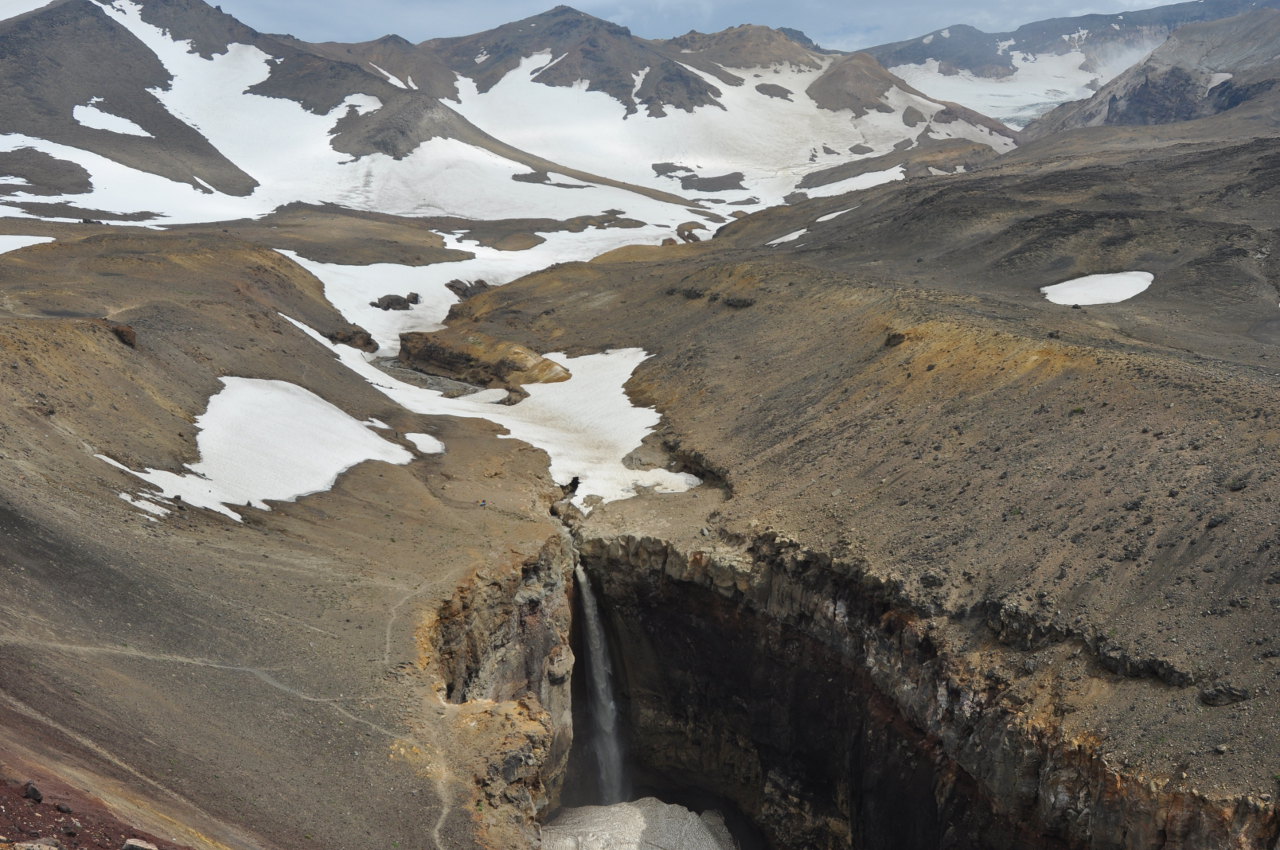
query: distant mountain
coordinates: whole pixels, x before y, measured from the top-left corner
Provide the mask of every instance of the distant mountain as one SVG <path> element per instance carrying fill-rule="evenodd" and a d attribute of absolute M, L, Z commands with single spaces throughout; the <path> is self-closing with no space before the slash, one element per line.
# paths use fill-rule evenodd
<path fill-rule="evenodd" d="M 524 152 L 477 129 L 436 96 L 455 92 L 452 73 L 429 53 L 393 39 L 343 48 L 260 34 L 199 0 L 119 0 L 110 4 L 87 0 L 65 0 L 0 23 L 0 107 L 6 135 L 0 136 L 0 165 L 14 180 L 0 186 L 0 204 L 12 214 L 79 219 L 206 221 L 261 215 L 292 202 L 326 203 L 397 214 L 496 217 L 514 207 L 527 214 L 560 218 L 622 208 L 645 220 L 682 220 L 685 199 L 567 168 Z M 552 170 L 599 191 L 585 194 L 514 178 Z"/>
<path fill-rule="evenodd" d="M 1195 0 L 1156 8 L 1105 15 L 1096 14 L 1034 22 L 1005 33 L 986 33 L 969 26 L 959 25 L 935 31 L 918 38 L 874 47 L 867 51 L 899 77 L 931 95 L 955 101 L 1019 128 L 1060 103 L 1088 96 L 1160 44 L 1175 30 L 1185 24 L 1230 17 L 1255 8 L 1280 7 L 1280 0 Z"/>
<path fill-rule="evenodd" d="M 712 34 L 692 33 L 662 42 L 636 38 L 627 29 L 564 7 L 472 36 L 426 42 L 459 75 L 458 103 L 454 108 L 486 132 L 533 153 L 639 185 L 698 194 L 712 202 L 749 207 L 780 203 L 804 185 L 806 194 L 837 193 L 855 186 L 841 181 L 823 183 L 813 177 L 839 166 L 952 141 L 970 156 L 975 146 L 990 155 L 1013 148 L 1013 133 L 995 121 L 924 95 L 863 57 L 830 54 L 770 27 L 742 26 Z M 898 179 L 904 173 L 895 163 L 860 181 Z"/>
<path fill-rule="evenodd" d="M 753 209 L 804 194 L 832 193 L 903 177 L 915 150 L 939 158 L 938 143 L 950 143 L 966 162 L 1013 148 L 1013 133 L 982 116 L 927 97 L 862 59 L 829 54 L 780 31 L 751 25 L 657 42 L 636 38 L 627 29 L 565 7 L 472 36 L 413 44 L 394 35 L 358 44 L 309 44 L 287 36 L 262 35 L 200 0 L 64 0 L 0 23 L 0 103 L 7 133 L 0 137 L 0 162 L 14 180 L 0 186 L 0 204 L 17 214 L 72 219 L 202 221 L 258 216 L 290 203 L 332 203 L 354 209 L 409 215 L 574 217 L 618 210 L 635 219 L 673 229 L 692 214 L 716 223 L 725 218 L 693 199 Z M 864 162 L 856 184 L 822 176 L 853 162 Z"/>
<path fill-rule="evenodd" d="M 526 59 L 543 52 L 555 57 L 555 62 L 545 62 L 530 75 L 533 81 L 548 86 L 571 87 L 584 80 L 586 90 L 606 93 L 624 105 L 629 116 L 642 108 L 651 116 L 665 115 L 668 107 L 688 111 L 715 103 L 721 90 L 685 65 L 672 60 L 652 43 L 633 37 L 627 28 L 593 17 L 566 6 L 558 6 L 551 11 L 471 36 L 427 41 L 422 46 L 439 54 L 455 72 L 474 81 L 477 93 L 487 93 Z"/>
<path fill-rule="evenodd" d="M 1025 129 L 1027 139 L 1042 138 L 1071 128 L 1088 126 L 1166 124 L 1203 118 L 1235 110 L 1280 115 L 1280 9 L 1258 9 L 1233 18 L 1185 26 L 1140 63 L 1114 79 L 1090 99 L 1062 105 Z"/>

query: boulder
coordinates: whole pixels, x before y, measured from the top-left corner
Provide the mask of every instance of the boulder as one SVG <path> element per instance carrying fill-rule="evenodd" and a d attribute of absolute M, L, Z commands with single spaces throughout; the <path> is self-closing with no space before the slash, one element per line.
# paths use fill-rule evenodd
<path fill-rule="evenodd" d="M 468 282 L 457 279 L 446 282 L 445 286 L 458 297 L 459 301 L 464 301 L 488 291 L 494 288 L 483 279 Z"/>
<path fill-rule="evenodd" d="M 375 301 L 369 302 L 370 306 L 374 307 L 387 311 L 391 310 L 404 311 L 411 309 L 412 306 L 420 303 L 420 297 L 418 293 L 411 292 L 406 296 L 391 294 L 385 295 Z"/>

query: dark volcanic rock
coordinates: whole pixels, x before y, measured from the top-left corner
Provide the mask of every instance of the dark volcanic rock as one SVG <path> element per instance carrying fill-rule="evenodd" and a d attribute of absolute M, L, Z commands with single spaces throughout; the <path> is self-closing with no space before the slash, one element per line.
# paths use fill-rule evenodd
<path fill-rule="evenodd" d="M 1205 705 L 1219 707 L 1246 701 L 1252 698 L 1252 692 L 1248 689 L 1240 688 L 1227 684 L 1220 684 L 1200 691 L 1199 700 Z"/>
<path fill-rule="evenodd" d="M 458 296 L 459 300 L 463 301 L 482 294 L 494 288 L 484 280 L 477 280 L 468 282 L 458 279 L 454 279 L 445 284 L 446 288 Z"/>
<path fill-rule="evenodd" d="M 368 332 L 361 328 L 352 325 L 352 327 L 339 329 L 326 334 L 326 338 L 335 343 L 346 345 L 368 352 L 376 351 L 379 347 L 377 343 Z"/>
<path fill-rule="evenodd" d="M 386 311 L 407 311 L 420 302 L 420 297 L 418 293 L 410 293 L 406 296 L 392 294 L 384 295 L 375 301 L 369 302 L 371 306 Z"/>
<path fill-rule="evenodd" d="M 114 322 L 107 322 L 114 335 L 125 345 L 131 348 L 136 348 L 137 342 L 137 334 L 135 329 L 130 325 Z"/>
<path fill-rule="evenodd" d="M 589 91 L 603 91 L 625 105 L 628 115 L 644 107 L 649 115 L 662 116 L 669 107 L 691 112 L 694 107 L 716 104 L 720 91 L 643 40 L 635 38 L 627 28 L 585 14 L 566 6 L 558 6 L 551 11 L 471 36 L 425 41 L 424 46 L 438 53 L 453 70 L 474 79 L 480 92 L 488 91 L 526 58 L 545 50 L 558 58 L 531 76 L 535 82 L 553 86 L 572 86 L 586 79 Z M 644 71 L 644 80 L 636 91 L 636 76 Z"/>

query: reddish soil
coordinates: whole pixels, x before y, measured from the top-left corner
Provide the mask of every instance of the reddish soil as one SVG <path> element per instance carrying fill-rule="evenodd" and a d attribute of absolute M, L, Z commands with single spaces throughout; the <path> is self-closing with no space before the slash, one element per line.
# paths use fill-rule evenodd
<path fill-rule="evenodd" d="M 78 848 L 108 848 L 120 850 L 128 839 L 135 838 L 149 842 L 162 850 L 183 850 L 184 846 L 165 841 L 151 834 L 131 828 L 107 811 L 100 802 L 68 786 L 49 781 L 35 783 L 44 798 L 39 804 L 26 796 L 26 780 L 0 779 L 0 850 L 7 850 L 15 843 L 54 839 L 66 850 Z"/>

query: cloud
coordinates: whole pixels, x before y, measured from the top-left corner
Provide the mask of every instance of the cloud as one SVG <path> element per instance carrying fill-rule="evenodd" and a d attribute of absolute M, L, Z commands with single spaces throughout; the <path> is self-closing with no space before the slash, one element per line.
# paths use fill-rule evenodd
<path fill-rule="evenodd" d="M 822 45 L 847 50 L 912 38 L 951 25 L 967 23 L 989 32 L 1005 32 L 1032 21 L 1097 12 L 1123 11 L 1159 5 L 1151 0 L 1104 0 L 1082 4 L 1080 0 L 908 0 L 893 4 L 851 4 L 843 0 L 639 0 L 567 0 L 584 12 L 624 25 L 643 38 L 668 38 L 694 29 L 710 32 L 745 23 L 801 29 Z M 308 41 L 364 41 L 394 32 L 413 41 L 472 34 L 540 13 L 556 5 L 557 0 L 408 0 L 254 0 L 219 0 L 225 10 L 254 28 L 269 32 L 288 32 Z"/>

